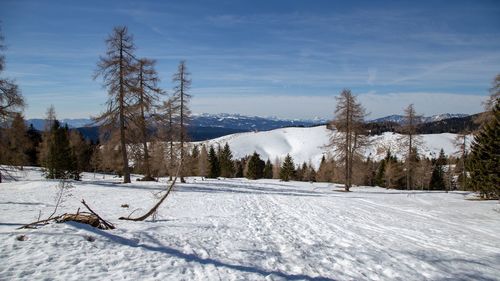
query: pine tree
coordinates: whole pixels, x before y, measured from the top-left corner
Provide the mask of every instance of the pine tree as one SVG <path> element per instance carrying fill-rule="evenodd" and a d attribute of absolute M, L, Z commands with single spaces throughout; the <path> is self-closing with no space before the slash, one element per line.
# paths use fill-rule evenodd
<path fill-rule="evenodd" d="M 288 154 L 287 155 L 285 158 L 280 171 L 280 179 L 283 181 L 288 181 L 292 179 L 294 179 L 295 175 L 295 165 L 294 165 L 292 157 Z"/>
<path fill-rule="evenodd" d="M 38 165 L 39 161 L 38 160 L 38 155 L 37 151 L 38 147 L 42 141 L 42 136 L 33 126 L 31 123 L 26 133 L 29 140 L 30 146 L 29 144 L 27 151 L 26 149 L 26 154 L 28 158 L 28 165 L 33 166 L 34 166 Z"/>
<path fill-rule="evenodd" d="M 253 154 L 248 161 L 247 165 L 247 169 L 246 178 L 256 180 L 254 179 L 259 179 L 263 177 L 263 172 L 265 164 L 265 163 L 262 159 L 261 161 L 260 155 L 255 152 Z"/>
<path fill-rule="evenodd" d="M 90 161 L 92 154 L 92 150 L 91 146 L 83 137 L 78 131 L 74 130 L 69 132 L 69 141 L 72 152 L 75 158 L 75 172 L 72 176 L 76 179 L 79 179 L 79 174 L 84 171 L 88 171 L 90 167 Z"/>
<path fill-rule="evenodd" d="M 273 177 L 273 165 L 272 165 L 270 160 L 268 159 L 266 162 L 263 172 L 263 178 L 270 179 L 274 178 Z"/>
<path fill-rule="evenodd" d="M 234 167 L 232 159 L 232 154 L 229 146 L 227 142 L 223 148 L 220 152 L 220 158 L 219 156 L 220 161 L 220 165 L 221 175 L 223 177 L 229 178 L 234 176 Z"/>
<path fill-rule="evenodd" d="M 53 179 L 65 179 L 70 178 L 79 179 L 79 175 L 76 168 L 76 163 L 75 156 L 70 146 L 68 136 L 68 127 L 60 127 L 59 121 L 56 120 L 52 128 L 51 133 L 52 137 L 50 142 L 46 170 L 46 177 Z"/>
<path fill-rule="evenodd" d="M 482 126 L 480 132 L 475 136 L 471 147 L 471 151 L 467 166 L 470 173 L 470 185 L 473 190 L 478 191 L 483 198 L 488 199 L 500 199 L 500 98 L 498 98 L 492 110 L 490 120 Z"/>
<path fill-rule="evenodd" d="M 217 155 L 213 146 L 210 146 L 210 148 L 208 154 L 208 161 L 209 165 L 208 178 L 216 178 L 220 176 L 220 164 Z"/>
<path fill-rule="evenodd" d="M 381 160 L 377 169 L 376 175 L 375 176 L 374 183 L 376 186 L 385 187 L 384 177 L 385 175 L 385 170 L 386 162 L 384 158 L 383 160 Z"/>
<path fill-rule="evenodd" d="M 433 171 L 432 172 L 431 179 L 429 184 L 429 188 L 433 190 L 444 190 L 446 186 L 445 187 L 444 171 L 444 167 L 447 163 L 446 157 L 442 148 L 441 150 L 438 159 L 436 159 Z"/>

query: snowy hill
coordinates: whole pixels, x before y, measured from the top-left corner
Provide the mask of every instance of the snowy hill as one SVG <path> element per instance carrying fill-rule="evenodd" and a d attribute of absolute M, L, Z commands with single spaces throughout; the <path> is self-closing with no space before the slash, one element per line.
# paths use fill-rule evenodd
<path fill-rule="evenodd" d="M 203 142 L 209 145 L 223 145 L 227 142 L 230 146 L 235 158 L 240 158 L 253 153 L 254 151 L 260 154 L 261 158 L 273 161 L 277 157 L 283 159 L 288 152 L 293 158 L 296 164 L 311 161 L 317 168 L 323 155 L 332 151 L 326 147 L 333 132 L 324 126 L 318 126 L 309 128 L 286 128 L 263 132 L 254 132 L 234 134 Z M 380 160 L 385 156 L 388 149 L 399 158 L 402 158 L 404 154 L 399 140 L 401 135 L 388 132 L 380 135 L 370 137 L 372 143 L 371 147 L 363 152 L 366 157 L 370 156 L 376 160 Z M 440 149 L 444 149 L 445 154 L 450 155 L 456 153 L 457 149 L 454 145 L 456 134 L 445 133 L 437 134 L 421 135 L 423 143 L 420 153 L 428 157 L 436 157 L 439 153 Z"/>
<path fill-rule="evenodd" d="M 187 178 L 187 183 L 179 184 L 159 209 L 155 220 L 137 222 L 118 220 L 120 216 L 143 214 L 156 200 L 153 194 L 165 190 L 166 178 L 156 182 L 137 182 L 135 176 L 131 184 L 119 184 L 120 179 L 107 175 L 84 173 L 81 181 L 73 182 L 56 214 L 73 213 L 85 210 L 80 202 L 83 198 L 98 214 L 115 225 L 117 229 L 104 231 L 79 223 L 53 223 L 34 229 L 16 229 L 24 224 L 49 216 L 54 211 L 58 181 L 43 179 L 39 169 L 28 168 L 18 174 L 18 181 L 0 183 L 0 280 L 304 280 L 499 280 L 500 229 L 497 201 L 467 201 L 468 192 L 442 192 L 389 190 L 372 187 L 353 187 L 349 193 L 339 192 L 340 186 L 326 183 L 282 182 L 277 180 L 213 179 Z"/>

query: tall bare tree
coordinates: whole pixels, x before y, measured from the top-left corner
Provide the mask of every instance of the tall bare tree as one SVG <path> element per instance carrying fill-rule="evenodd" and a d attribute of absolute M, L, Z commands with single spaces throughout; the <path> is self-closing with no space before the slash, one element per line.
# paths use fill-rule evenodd
<path fill-rule="evenodd" d="M 368 139 L 364 133 L 363 126 L 364 118 L 366 115 L 365 110 L 362 105 L 358 102 L 356 98 L 349 89 L 344 89 L 336 99 L 337 103 L 333 125 L 339 132 L 332 135 L 329 146 L 333 148 L 335 156 L 344 163 L 345 181 L 345 190 L 348 191 L 352 185 L 353 165 L 355 157 L 361 157 L 360 153 L 362 148 L 368 144 Z"/>
<path fill-rule="evenodd" d="M 128 32 L 127 27 L 122 26 L 114 28 L 106 41 L 107 48 L 106 55 L 100 58 L 94 75 L 94 79 L 102 77 L 104 86 L 108 91 L 107 110 L 93 120 L 100 125 L 106 132 L 115 131 L 118 127 L 120 140 L 120 149 L 122 160 L 122 171 L 124 178 L 124 183 L 130 183 L 130 173 L 128 164 L 126 130 L 131 118 L 132 106 L 132 94 L 134 89 L 135 71 L 134 57 L 133 53 L 135 49 L 133 38 Z"/>
<path fill-rule="evenodd" d="M 148 145 L 148 123 L 146 117 L 151 114 L 152 109 L 159 100 L 159 96 L 162 92 L 158 86 L 159 78 L 154 66 L 156 61 L 143 58 L 138 61 L 136 66 L 137 72 L 137 83 L 135 91 L 137 101 L 138 117 L 136 122 L 140 132 L 140 136 L 142 144 L 143 162 L 145 175 L 142 180 L 151 181 L 155 179 L 151 175 L 150 159 Z"/>
<path fill-rule="evenodd" d="M 493 109 L 498 99 L 500 99 L 500 74 L 497 74 L 493 80 L 492 85 L 493 86 L 489 89 L 490 94 L 487 99 L 483 102 L 483 105 L 485 112 L 482 113 L 473 121 L 477 124 L 483 125 L 486 124 L 491 121 L 494 117 L 493 113 Z"/>
<path fill-rule="evenodd" d="M 38 147 L 38 153 L 39 165 L 43 167 L 47 167 L 48 163 L 50 144 L 52 141 L 52 136 L 53 136 L 51 131 L 53 126 L 57 119 L 56 113 L 54 105 L 50 105 L 46 112 L 45 122 L 44 127 L 44 131 L 42 134 L 42 140 Z"/>
<path fill-rule="evenodd" d="M 167 156 L 168 154 L 168 163 L 166 169 L 169 175 L 169 179 L 172 180 L 172 177 L 175 172 L 175 156 L 176 152 L 174 146 L 174 142 L 178 139 L 175 137 L 178 130 L 178 122 L 177 117 L 179 110 L 179 105 L 177 100 L 177 96 L 174 95 L 168 99 L 169 100 L 164 101 L 162 105 L 158 107 L 158 114 L 156 115 L 158 123 L 159 133 L 160 139 L 168 143 Z"/>
<path fill-rule="evenodd" d="M 184 147 L 187 140 L 187 130 L 186 126 L 188 122 L 190 115 L 190 111 L 188 106 L 191 95 L 187 92 L 190 88 L 191 83 L 190 74 L 187 70 L 186 63 L 183 59 L 179 64 L 177 73 L 173 74 L 173 82 L 177 84 L 174 89 L 174 96 L 176 96 L 179 101 L 179 125 L 180 135 L 179 139 L 180 145 L 180 163 L 183 163 L 185 156 L 185 149 Z M 181 182 L 185 182 L 184 176 L 184 172 L 181 168 L 180 179 Z"/>
<path fill-rule="evenodd" d="M 25 101 L 17 85 L 14 80 L 9 79 L 0 77 L 0 121 L 4 121 L 10 118 L 14 117 L 15 114 L 23 110 L 25 105 Z M 0 29 L 0 75 L 5 68 L 5 57 L 3 52 L 6 48 L 3 42 L 4 38 L 2 35 Z"/>
<path fill-rule="evenodd" d="M 402 129 L 403 136 L 400 141 L 404 145 L 406 153 L 405 165 L 406 189 L 412 189 L 414 182 L 414 174 L 416 167 L 416 163 L 418 156 L 418 148 L 422 145 L 421 137 L 417 133 L 417 127 L 421 120 L 421 116 L 417 114 L 413 104 L 410 104 L 404 111 L 404 123 Z"/>

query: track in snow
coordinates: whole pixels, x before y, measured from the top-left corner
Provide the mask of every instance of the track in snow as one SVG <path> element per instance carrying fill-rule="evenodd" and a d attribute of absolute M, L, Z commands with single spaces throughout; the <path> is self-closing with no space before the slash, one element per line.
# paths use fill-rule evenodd
<path fill-rule="evenodd" d="M 78 224 L 54 224 L 35 230 L 19 231 L 14 229 L 18 224 L 32 221 L 41 209 L 47 215 L 52 207 L 54 182 L 42 180 L 0 184 L 0 280 L 20 279 L 25 280 L 52 278 L 64 280 L 78 280 L 95 278 L 111 280 L 164 279 L 187 280 L 441 280 L 496 280 L 500 274 L 500 226 L 497 202 L 464 201 L 464 193 L 386 191 L 379 188 L 355 188 L 349 193 L 337 192 L 334 185 L 318 183 L 285 183 L 272 180 L 251 181 L 243 179 L 211 180 L 190 179 L 187 184 L 180 185 L 161 210 L 157 222 L 124 222 L 115 219 L 138 207 L 145 208 L 154 202 L 150 192 L 161 190 L 165 183 L 135 183 L 127 185 L 114 184 L 115 179 L 93 179 L 91 175 L 85 174 L 83 183 L 76 183 L 64 207 L 64 211 L 75 211 L 82 197 L 96 210 L 117 225 L 118 229 L 111 231 L 102 231 Z M 21 242 L 14 238 L 20 234 L 25 234 L 29 240 Z M 131 205 L 129 211 L 120 207 L 124 202 Z M 95 242 L 87 242 L 86 236 L 94 236 Z"/>

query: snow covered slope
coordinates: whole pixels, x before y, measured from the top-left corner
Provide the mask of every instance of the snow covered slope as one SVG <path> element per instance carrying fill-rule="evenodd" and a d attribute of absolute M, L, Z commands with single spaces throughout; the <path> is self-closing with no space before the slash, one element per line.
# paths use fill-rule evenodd
<path fill-rule="evenodd" d="M 166 182 L 135 182 L 128 184 L 119 184 L 119 179 L 110 176 L 83 174 L 82 182 L 75 182 L 58 213 L 73 212 L 82 207 L 79 202 L 83 197 L 94 210 L 117 226 L 115 230 L 103 231 L 78 223 L 49 224 L 38 229 L 16 230 L 20 225 L 36 220 L 41 210 L 43 219 L 53 211 L 56 181 L 42 179 L 39 171 L 28 169 L 20 175 L 20 182 L 0 183 L 0 280 L 311 280 L 498 280 L 500 273 L 500 239 L 499 206 L 497 201 L 467 201 L 465 192 L 409 192 L 376 188 L 354 187 L 350 193 L 336 192 L 341 188 L 323 183 L 280 182 L 275 180 L 252 181 L 244 179 L 204 180 L 189 177 L 186 184 L 180 184 L 160 209 L 156 221 L 133 222 L 117 220 L 135 210 L 135 214 L 141 214 L 154 203 L 153 192 L 164 190 Z M 26 241 L 16 240 L 23 234 Z M 122 208 L 121 204 L 129 204 L 130 208 Z"/>
<path fill-rule="evenodd" d="M 288 152 L 293 158 L 296 164 L 311 161 L 312 165 L 318 166 L 323 155 L 331 153 L 332 149 L 326 147 L 333 132 L 325 127 L 327 126 L 318 126 L 309 128 L 285 128 L 262 132 L 254 132 L 234 134 L 203 142 L 209 145 L 223 145 L 227 142 L 230 146 L 235 158 L 240 158 L 253 153 L 255 151 L 260 154 L 261 158 L 273 161 L 277 157 L 283 159 Z M 402 158 L 404 149 L 402 148 L 399 140 L 401 136 L 398 134 L 388 132 L 381 135 L 371 137 L 372 145 L 363 154 L 368 157 L 371 153 L 371 157 L 378 160 L 385 156 L 388 149 L 400 158 Z M 423 146 L 420 153 L 428 157 L 437 157 L 441 148 L 444 149 L 445 154 L 450 155 L 456 153 L 457 149 L 454 144 L 455 134 L 446 133 L 440 134 L 422 135 Z"/>

